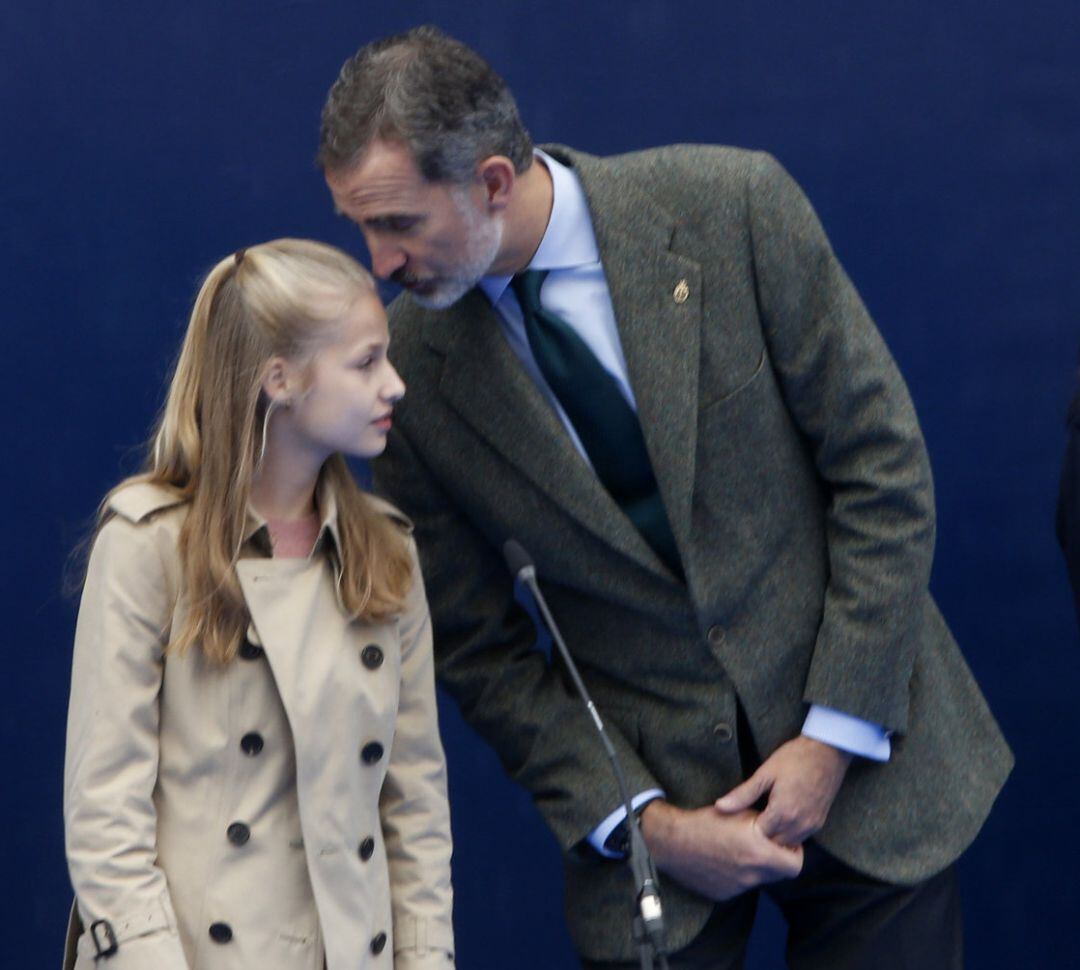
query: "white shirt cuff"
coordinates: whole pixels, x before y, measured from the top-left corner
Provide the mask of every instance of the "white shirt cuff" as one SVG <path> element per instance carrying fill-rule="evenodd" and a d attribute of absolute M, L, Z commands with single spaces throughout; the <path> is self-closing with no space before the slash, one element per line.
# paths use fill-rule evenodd
<path fill-rule="evenodd" d="M 846 752 L 880 762 L 888 761 L 891 754 L 891 745 L 888 733 L 881 726 L 824 706 L 813 704 L 809 710 L 802 729 L 802 735 L 823 742 Z"/>
<path fill-rule="evenodd" d="M 622 854 L 609 851 L 604 846 L 608 838 L 614 830 L 626 817 L 625 806 L 620 806 L 608 816 L 588 835 L 587 840 L 594 849 L 604 857 L 616 859 L 623 858 Z M 636 810 L 654 799 L 667 797 L 662 789 L 649 789 L 634 796 L 631 800 L 632 809 Z"/>

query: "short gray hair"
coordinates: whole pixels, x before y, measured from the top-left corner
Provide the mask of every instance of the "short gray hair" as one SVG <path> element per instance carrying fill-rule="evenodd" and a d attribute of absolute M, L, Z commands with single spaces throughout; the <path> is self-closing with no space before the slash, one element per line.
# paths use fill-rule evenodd
<path fill-rule="evenodd" d="M 519 175 L 532 164 L 532 141 L 522 123 L 512 93 L 497 72 L 473 50 L 432 26 L 424 26 L 368 44 L 345 63 L 323 106 L 317 162 L 324 171 L 345 170 L 358 162 L 375 139 L 401 141 L 408 149 L 426 181 L 462 184 L 472 179 L 477 162 L 493 154 L 509 157 Z"/>

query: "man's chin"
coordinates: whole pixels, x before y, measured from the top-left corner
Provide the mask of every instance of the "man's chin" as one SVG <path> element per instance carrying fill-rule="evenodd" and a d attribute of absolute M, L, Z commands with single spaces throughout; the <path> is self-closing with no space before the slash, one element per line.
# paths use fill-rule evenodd
<path fill-rule="evenodd" d="M 420 306 L 430 309 L 444 309 L 454 304 L 471 289 L 474 284 L 465 281 L 451 280 L 436 280 L 420 282 L 405 287 L 414 299 Z"/>

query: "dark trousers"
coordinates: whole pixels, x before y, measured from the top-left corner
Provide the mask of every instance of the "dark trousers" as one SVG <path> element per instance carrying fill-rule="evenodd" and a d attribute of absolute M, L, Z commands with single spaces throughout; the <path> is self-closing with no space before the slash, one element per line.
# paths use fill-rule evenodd
<path fill-rule="evenodd" d="M 954 867 L 912 887 L 895 886 L 866 877 L 835 859 L 812 841 L 805 845 L 804 869 L 797 878 L 762 887 L 779 907 L 788 925 L 786 961 L 790 970 L 962 970 L 962 917 Z M 718 905 L 700 935 L 684 949 L 669 957 L 670 970 L 741 970 L 756 909 L 758 890 Z M 587 970 L 640 970 L 638 961 L 626 963 L 582 963 Z"/>

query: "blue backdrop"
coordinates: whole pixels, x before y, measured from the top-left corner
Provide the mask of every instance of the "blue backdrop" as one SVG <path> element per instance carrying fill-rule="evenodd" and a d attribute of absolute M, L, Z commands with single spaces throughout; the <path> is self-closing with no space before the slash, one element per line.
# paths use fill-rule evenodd
<path fill-rule="evenodd" d="M 421 22 L 434 21 L 484 52 L 511 82 L 533 136 L 603 153 L 677 141 L 730 143 L 773 151 L 804 186 L 905 373 L 921 416 L 936 475 L 939 529 L 933 588 L 1018 756 L 1018 766 L 988 825 L 962 865 L 971 967 L 1074 966 L 1080 731 L 1074 709 L 1080 686 L 1077 626 L 1051 527 L 1057 470 L 1078 342 L 1080 151 L 1080 7 L 1072 0 L 1019 4 L 989 0 L 787 3 L 776 0 L 469 3 L 191 0 L 184 4 L 12 0 L 0 8 L 0 195 L 5 378 L 0 383 L 5 454 L 4 675 L 0 680 L 0 741 L 8 759 L 2 800 L 4 966 L 55 966 L 68 902 L 60 813 L 62 749 L 74 607 L 60 595 L 61 567 L 108 485 L 135 468 L 198 278 L 221 254 L 280 234 L 319 237 L 361 253 L 360 235 L 335 216 L 313 160 L 321 101 L 341 62 L 364 41 Z M 555 847 L 524 795 L 507 784 L 492 756 L 444 704 L 455 830 L 459 965 L 468 970 L 569 967 Z M 768 913 L 755 938 L 754 967 L 776 967 L 782 942 Z"/>

